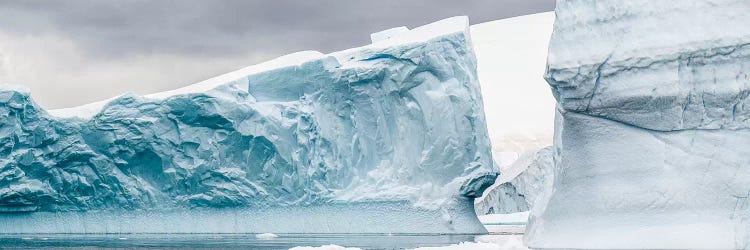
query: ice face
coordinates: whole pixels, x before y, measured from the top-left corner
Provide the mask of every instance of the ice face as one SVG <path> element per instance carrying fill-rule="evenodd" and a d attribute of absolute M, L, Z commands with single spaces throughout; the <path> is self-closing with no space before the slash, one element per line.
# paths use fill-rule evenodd
<path fill-rule="evenodd" d="M 493 169 L 474 56 L 470 43 L 467 17 L 456 17 L 411 30 L 370 45 L 325 55 L 308 51 L 224 75 L 184 88 L 143 97 L 127 94 L 104 103 L 57 111 L 51 116 L 33 102 L 27 92 L 6 88 L 0 89 L 0 112 L 5 118 L 0 121 L 0 232 L 263 232 L 286 233 L 304 232 L 373 233 L 406 232 L 439 233 L 475 233 L 484 231 L 473 212 L 473 199 L 494 182 L 497 172 Z M 356 216 L 361 210 L 375 211 L 370 215 Z M 390 219 L 377 215 L 387 213 Z"/>
<path fill-rule="evenodd" d="M 541 205 L 537 204 L 532 210 L 525 240 L 530 248 L 603 248 L 608 249 L 647 248 L 691 249 L 695 248 L 734 249 L 750 247 L 747 197 L 750 190 L 750 171 L 747 167 L 750 141 L 747 104 L 750 87 L 750 56 L 747 45 L 750 41 L 750 28 L 745 25 L 750 19 L 750 1 L 684 1 L 679 3 L 652 1 L 595 1 L 564 0 L 557 2 L 555 27 L 550 46 L 546 77 L 558 102 L 554 141 L 555 177 L 553 191 Z"/>
<path fill-rule="evenodd" d="M 647 129 L 666 131 L 693 129 L 743 129 L 749 126 L 748 98 L 747 61 L 750 56 L 750 48 L 747 44 L 750 28 L 741 24 L 750 22 L 747 10 L 750 4 L 745 1 L 706 1 L 700 0 L 675 6 L 666 2 L 629 1 L 625 3 L 604 2 L 595 4 L 578 1 L 560 1 L 556 11 L 557 17 L 549 51 L 547 78 L 561 107 L 566 110 L 618 121 Z M 645 14 L 649 11 L 656 12 L 660 15 Z"/>

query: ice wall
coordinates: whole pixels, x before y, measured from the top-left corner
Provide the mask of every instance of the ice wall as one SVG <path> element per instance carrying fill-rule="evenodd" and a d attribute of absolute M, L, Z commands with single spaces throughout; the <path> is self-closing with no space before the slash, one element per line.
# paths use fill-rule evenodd
<path fill-rule="evenodd" d="M 691 249 L 698 248 L 725 249 L 748 248 L 750 231 L 748 195 L 750 191 L 750 116 L 748 95 L 750 91 L 750 2 L 734 0 L 658 1 L 610 1 L 558 0 L 556 10 L 556 20 L 549 50 L 546 78 L 558 102 L 554 141 L 555 175 L 553 191 L 544 205 L 537 205 L 532 211 L 525 241 L 531 248 L 618 249 L 640 248 L 653 249 Z"/>
<path fill-rule="evenodd" d="M 55 233 L 172 232 L 379 233 L 477 233 L 485 231 L 474 215 L 473 200 L 494 182 L 497 173 L 493 168 L 474 56 L 466 17 L 455 17 L 407 31 L 389 32 L 370 45 L 324 55 L 317 52 L 304 52 L 243 69 L 184 88 L 143 97 L 128 94 L 104 102 L 47 113 L 32 101 L 27 91 L 7 86 L 0 88 L 0 221 L 0 233 L 51 232 Z"/>

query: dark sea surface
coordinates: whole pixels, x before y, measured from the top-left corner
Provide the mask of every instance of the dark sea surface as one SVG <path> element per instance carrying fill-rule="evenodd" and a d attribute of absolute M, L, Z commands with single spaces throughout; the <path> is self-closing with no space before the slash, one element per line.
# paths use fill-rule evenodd
<path fill-rule="evenodd" d="M 270 250 L 281 249 L 287 249 L 297 246 L 317 246 L 333 244 L 348 247 L 356 247 L 364 249 L 404 249 L 429 246 L 443 246 L 465 241 L 474 241 L 475 235 L 415 235 L 403 234 L 393 235 L 371 234 L 279 234 L 277 238 L 267 239 L 259 239 L 253 234 L 82 234 L 44 234 L 24 235 L 6 234 L 0 236 L 0 249 L 97 249 L 101 248 L 142 249 L 266 249 Z"/>

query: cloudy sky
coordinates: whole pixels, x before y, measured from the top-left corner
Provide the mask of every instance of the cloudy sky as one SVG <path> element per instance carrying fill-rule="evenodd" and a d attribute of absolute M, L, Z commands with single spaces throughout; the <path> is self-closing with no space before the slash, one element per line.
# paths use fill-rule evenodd
<path fill-rule="evenodd" d="M 76 0 L 68 1 L 0 1 L 0 83 L 12 83 L 29 87 L 35 100 L 47 109 L 69 107 L 105 99 L 126 92 L 145 94 L 176 88 L 299 50 L 317 50 L 325 53 L 363 45 L 369 43 L 369 33 L 397 26 L 414 27 L 451 16 L 468 15 L 473 24 L 499 19 L 547 11 L 554 9 L 554 0 L 415 0 L 341 1 L 337 0 L 295 1 L 288 0 L 248 1 L 144 1 L 136 0 L 114 1 Z"/>

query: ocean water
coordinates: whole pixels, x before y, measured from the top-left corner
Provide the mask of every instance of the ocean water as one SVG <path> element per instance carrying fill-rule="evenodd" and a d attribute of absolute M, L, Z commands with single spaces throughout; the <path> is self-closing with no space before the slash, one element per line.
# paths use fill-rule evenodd
<path fill-rule="evenodd" d="M 271 250 L 280 249 L 287 249 L 297 246 L 318 246 L 332 244 L 349 247 L 356 247 L 364 249 L 405 249 L 429 246 L 444 246 L 469 241 L 474 241 L 477 235 L 416 235 L 403 234 L 393 235 L 371 234 L 278 234 L 279 238 L 267 239 L 259 239 L 253 234 L 43 234 L 25 235 L 8 234 L 0 236 L 0 249 L 60 249 L 83 248 L 93 249 L 104 248 L 151 249 L 265 249 Z"/>
<path fill-rule="evenodd" d="M 278 234 L 277 238 L 265 239 L 259 238 L 254 234 L 103 234 L 0 234 L 0 249 L 154 249 L 265 249 L 269 250 L 286 249 L 298 246 L 319 246 L 333 244 L 348 247 L 355 247 L 363 249 L 408 249 L 420 247 L 433 247 L 446 246 L 463 242 L 495 242 L 501 246 L 516 249 L 522 244 L 521 239 L 525 229 L 525 223 L 499 223 L 490 221 L 484 223 L 490 235 L 461 234 L 457 235 L 435 234 Z"/>

